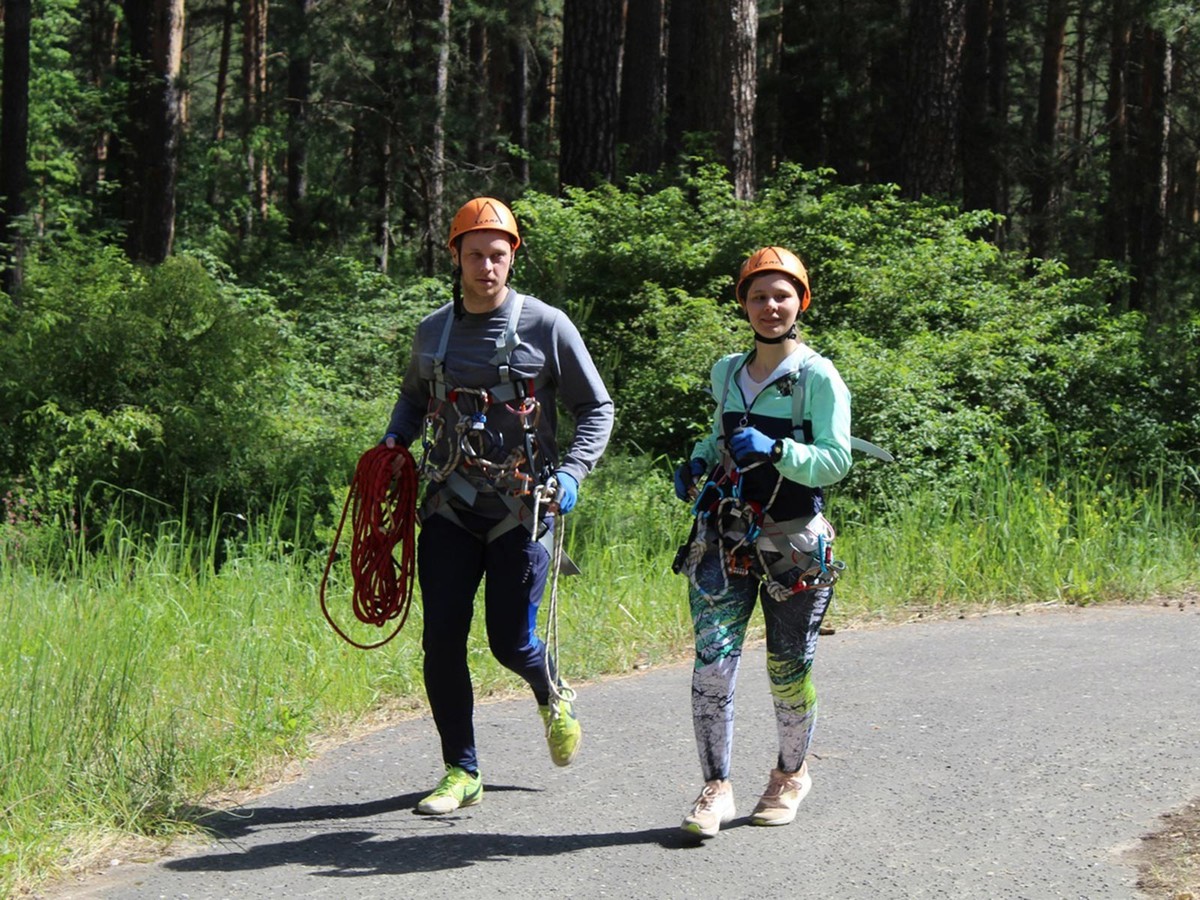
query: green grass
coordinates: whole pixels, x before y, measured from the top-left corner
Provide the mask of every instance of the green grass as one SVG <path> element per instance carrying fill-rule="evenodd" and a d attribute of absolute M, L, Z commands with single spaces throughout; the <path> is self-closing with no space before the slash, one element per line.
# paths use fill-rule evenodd
<path fill-rule="evenodd" d="M 317 597 L 325 553 L 297 553 L 270 521 L 256 525 L 217 570 L 215 544 L 169 524 L 146 536 L 110 526 L 98 552 L 80 553 L 66 537 L 49 552 L 22 552 L 12 531 L 0 531 L 0 600 L 6 623 L 0 641 L 0 896 L 35 886 L 65 863 L 72 848 L 123 835 L 161 836 L 195 826 L 195 808 L 212 792 L 251 786 L 280 763 L 308 754 L 316 737 L 352 727 L 381 710 L 422 706 L 419 598 L 402 633 L 382 650 L 360 651 L 339 640 L 321 615 Z M 849 564 L 831 614 L 835 623 L 895 618 L 914 608 L 959 608 L 1052 601 L 1077 603 L 1146 598 L 1196 586 L 1199 539 L 1195 487 L 1155 476 L 1144 489 L 1120 488 L 1104 473 L 1052 480 L 1042 471 L 1011 471 L 998 463 L 983 474 L 972 491 L 956 497 L 913 496 L 889 515 L 840 515 L 835 492 L 829 513 L 839 528 L 838 555 Z M 674 499 L 665 462 L 619 459 L 605 464 L 585 486 L 579 511 L 568 517 L 567 549 L 585 572 L 558 582 L 558 623 L 563 673 L 574 682 L 685 657 L 691 644 L 684 582 L 669 566 L 689 526 L 686 506 Z M 477 689 L 484 696 L 522 687 L 490 657 L 477 615 L 470 659 Z M 343 572 L 328 594 L 341 623 L 364 641 L 379 639 L 379 630 L 354 622 Z"/>

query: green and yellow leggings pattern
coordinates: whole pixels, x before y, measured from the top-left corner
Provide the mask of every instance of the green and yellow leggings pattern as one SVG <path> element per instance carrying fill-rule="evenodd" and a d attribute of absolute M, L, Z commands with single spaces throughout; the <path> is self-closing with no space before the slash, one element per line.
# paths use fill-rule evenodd
<path fill-rule="evenodd" d="M 816 722 L 817 698 L 811 672 L 821 622 L 833 595 L 833 588 L 803 591 L 780 603 L 763 593 L 759 579 L 752 575 L 728 575 L 728 587 L 722 590 L 724 558 L 715 547 L 697 564 L 696 579 L 701 588 L 691 587 L 689 598 L 695 638 L 695 657 L 692 682 L 693 724 L 704 780 L 729 779 L 732 750 L 735 687 L 747 627 L 757 601 L 762 600 L 766 633 L 768 673 L 779 739 L 778 768 L 788 772 L 799 770 L 807 754 Z M 797 570 L 789 575 L 793 580 L 801 574 Z"/>

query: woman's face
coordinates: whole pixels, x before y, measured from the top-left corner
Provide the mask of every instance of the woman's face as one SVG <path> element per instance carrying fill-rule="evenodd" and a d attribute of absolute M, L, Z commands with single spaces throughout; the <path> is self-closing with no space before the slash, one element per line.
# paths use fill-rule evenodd
<path fill-rule="evenodd" d="M 755 332 L 764 338 L 773 338 L 785 333 L 793 326 L 800 312 L 800 296 L 794 281 L 786 275 L 776 272 L 768 272 L 754 278 L 750 283 L 742 305 Z"/>

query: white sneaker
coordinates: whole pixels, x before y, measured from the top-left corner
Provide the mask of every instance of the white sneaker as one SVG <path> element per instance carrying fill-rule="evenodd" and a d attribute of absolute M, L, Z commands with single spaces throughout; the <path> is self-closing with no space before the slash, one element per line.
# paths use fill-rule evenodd
<path fill-rule="evenodd" d="M 770 774 L 768 785 L 750 817 L 751 825 L 786 825 L 794 820 L 800 803 L 811 788 L 812 780 L 808 773 L 806 761 L 796 773 L 786 773 L 774 768 Z"/>
<path fill-rule="evenodd" d="M 731 783 L 727 780 L 715 779 L 706 784 L 689 813 L 684 819 L 681 825 L 683 831 L 701 838 L 713 837 L 718 834 L 721 826 L 733 819 L 736 813 Z"/>

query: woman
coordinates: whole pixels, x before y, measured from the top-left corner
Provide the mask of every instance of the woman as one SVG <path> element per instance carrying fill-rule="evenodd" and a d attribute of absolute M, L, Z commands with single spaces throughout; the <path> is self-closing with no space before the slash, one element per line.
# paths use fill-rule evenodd
<path fill-rule="evenodd" d="M 750 818 L 752 825 L 790 824 L 812 783 L 805 762 L 817 713 L 811 671 L 820 625 L 842 565 L 832 559 L 833 528 L 824 517 L 822 487 L 843 479 L 851 465 L 850 395 L 833 364 L 800 341 L 796 320 L 810 304 L 809 276 L 799 258 L 782 247 L 766 247 L 752 254 L 741 267 L 735 295 L 754 332 L 753 350 L 721 358 L 711 370 L 712 390 L 718 402 L 711 433 L 695 445 L 691 460 L 676 471 L 675 488 L 680 499 L 695 499 L 696 521 L 690 540 L 681 550 L 677 568 L 688 575 L 696 652 L 692 685 L 693 721 L 705 786 L 680 827 L 700 839 L 715 836 L 736 814 L 730 776 L 735 683 L 748 621 L 760 597 L 766 625 L 767 665 L 779 739 L 778 761 Z"/>

